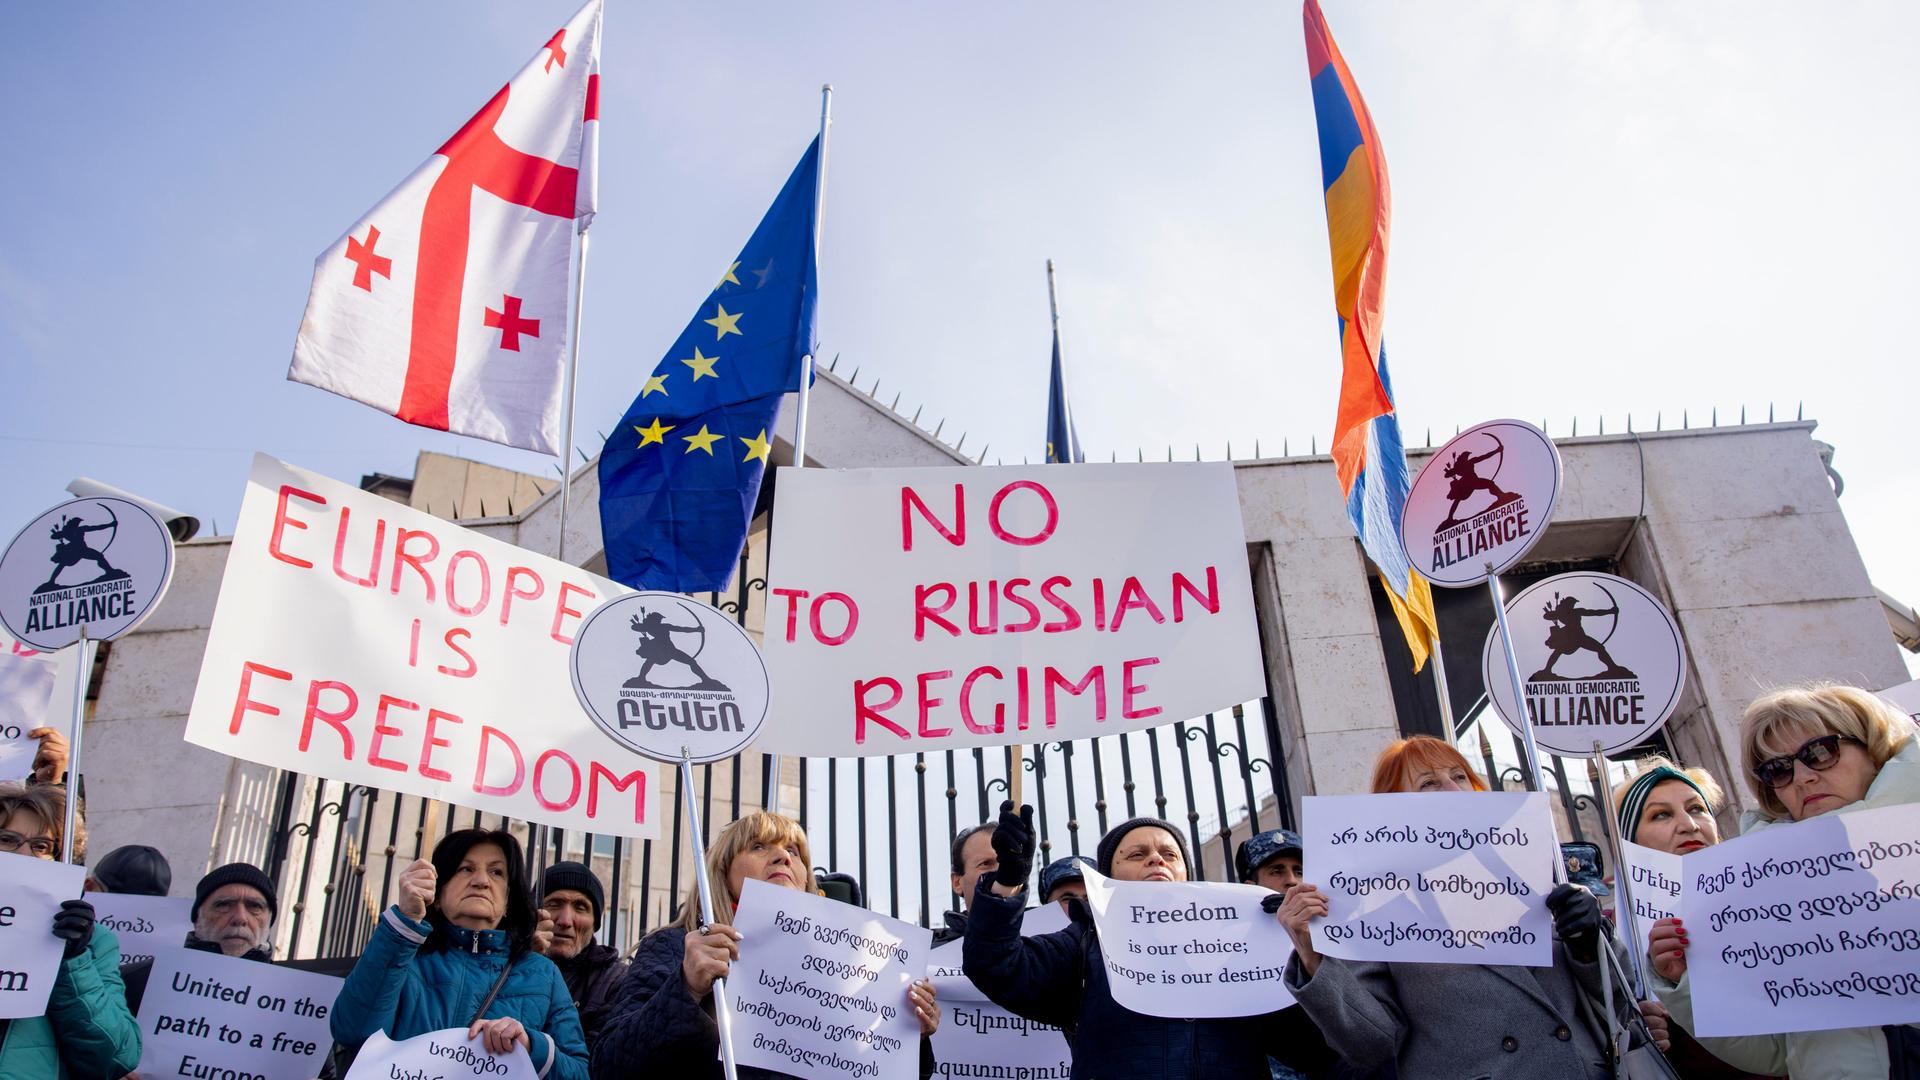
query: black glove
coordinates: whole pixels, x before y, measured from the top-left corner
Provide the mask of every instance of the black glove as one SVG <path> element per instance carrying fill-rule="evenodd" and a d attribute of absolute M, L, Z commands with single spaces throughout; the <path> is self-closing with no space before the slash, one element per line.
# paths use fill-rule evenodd
<path fill-rule="evenodd" d="M 1556 885 L 1546 898 L 1546 906 L 1553 915 L 1556 935 L 1564 942 L 1575 959 L 1591 963 L 1598 958 L 1597 948 L 1604 922 L 1598 900 L 1586 888 L 1567 883 Z"/>
<path fill-rule="evenodd" d="M 1284 902 L 1286 896 L 1282 893 L 1274 892 L 1264 897 L 1260 903 L 1261 908 L 1267 915 L 1275 915 Z"/>
<path fill-rule="evenodd" d="M 991 844 L 997 855 L 998 865 L 993 877 L 996 883 L 1011 888 L 1025 886 L 1031 874 L 1036 844 L 1032 806 L 1022 804 L 1017 815 L 1014 811 L 1014 804 L 1009 800 L 1001 804 L 998 821 L 991 837 Z"/>
<path fill-rule="evenodd" d="M 94 909 L 91 904 L 82 899 L 71 899 L 63 902 L 52 922 L 52 935 L 66 941 L 64 956 L 69 959 L 78 955 L 87 948 L 93 935 L 96 917 Z"/>

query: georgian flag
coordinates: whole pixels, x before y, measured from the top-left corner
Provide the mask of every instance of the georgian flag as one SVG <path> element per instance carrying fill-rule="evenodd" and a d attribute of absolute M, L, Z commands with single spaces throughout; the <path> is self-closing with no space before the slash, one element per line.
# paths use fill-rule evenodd
<path fill-rule="evenodd" d="M 589 0 L 472 119 L 327 250 L 319 254 L 288 377 L 370 405 L 410 423 L 551 454 L 562 454 L 558 436 L 573 233 L 585 231 L 595 214 L 601 0 Z"/>

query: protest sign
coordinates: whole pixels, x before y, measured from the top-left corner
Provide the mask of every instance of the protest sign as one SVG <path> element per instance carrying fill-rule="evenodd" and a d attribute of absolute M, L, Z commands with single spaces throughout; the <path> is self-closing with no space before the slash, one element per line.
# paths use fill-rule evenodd
<path fill-rule="evenodd" d="M 539 1075 L 526 1049 L 516 1043 L 508 1054 L 489 1054 L 481 1038 L 468 1039 L 466 1029 L 455 1028 L 432 1032 L 399 1041 L 392 1040 L 382 1031 L 375 1031 L 362 1045 L 343 1080 L 441 1080 L 446 1077 L 458 1077 L 464 1080 L 538 1080 Z"/>
<path fill-rule="evenodd" d="M 52 935 L 52 921 L 64 901 L 80 897 L 86 874 L 84 867 L 9 852 L 0 854 L 0 1020 L 43 1015 L 63 958 L 66 941 Z"/>
<path fill-rule="evenodd" d="M 188 897 L 160 897 L 125 894 L 88 892 L 84 898 L 94 907 L 98 925 L 113 931 L 119 942 L 122 968 L 144 960 L 152 960 L 158 950 L 182 945 L 192 925 L 189 913 L 193 901 Z"/>
<path fill-rule="evenodd" d="M 658 836 L 652 769 L 608 737 L 583 713 L 572 691 L 568 652 L 581 620 L 602 598 L 631 591 L 595 575 L 262 455 L 256 456 L 231 548 L 186 731 L 187 740 L 231 756 L 317 776 L 457 803 L 490 813 L 603 835 Z"/>
<path fill-rule="evenodd" d="M 939 1077 L 989 1077 L 1066 1078 L 1071 1074 L 1072 1052 L 1062 1029 L 1021 1018 L 992 1003 L 964 974 L 962 957 L 964 940 L 954 940 L 930 950 L 926 977 L 933 982 L 942 1011 L 942 1022 L 931 1039 Z M 1061 930 L 1067 925 L 1067 917 L 1057 902 L 1027 909 L 1022 918 L 1021 936 L 1030 937 Z"/>
<path fill-rule="evenodd" d="M 592 611 L 578 629 L 571 657 L 571 677 L 578 701 L 597 725 L 620 744 L 655 761 L 704 763 L 734 755 L 754 739 L 766 719 L 769 693 L 765 662 L 742 626 L 719 610 L 676 593 L 644 592 L 613 598 Z"/>
<path fill-rule="evenodd" d="M 1526 698 L 1525 710 L 1539 747 L 1564 755 L 1589 755 L 1597 741 L 1604 754 L 1642 743 L 1662 726 L 1675 710 L 1685 678 L 1684 652 L 1676 620 L 1652 594 L 1631 581 L 1608 574 L 1582 571 L 1548 577 L 1520 592 L 1507 603 L 1508 617 Z M 1484 641 L 1482 661 L 1483 680 L 1497 713 L 1517 735 L 1522 711 L 1515 703 L 1513 684 L 1496 624 Z"/>
<path fill-rule="evenodd" d="M 928 954 L 926 977 L 934 982 L 940 1000 L 945 1001 L 953 996 L 974 1000 L 986 1000 L 984 995 L 965 977 L 963 969 L 963 939 L 956 939 L 931 948 Z M 1020 932 L 1022 937 L 1032 937 L 1064 929 L 1068 924 L 1068 918 L 1058 902 L 1025 909 Z"/>
<path fill-rule="evenodd" d="M 1225 462 L 950 469 L 788 470 L 777 486 L 765 649 L 779 722 L 762 735 L 759 748 L 771 753 L 856 756 L 1080 738 L 1150 727 L 1251 700 L 1264 692 L 1242 520 L 1231 466 Z"/>
<path fill-rule="evenodd" d="M 1330 915 L 1311 924 L 1314 947 L 1322 954 L 1348 959 L 1427 963 L 1552 966 L 1551 920 L 1544 903 L 1560 853 L 1546 796 L 1540 793 L 1437 792 L 1305 797 L 1303 805 L 1304 862 L 1314 883 L 1327 895 Z"/>
<path fill-rule="evenodd" d="M 907 995 L 910 985 L 925 974 L 931 931 L 851 905 L 752 879 L 744 884 L 733 926 L 742 935 L 739 960 L 732 964 L 730 978 L 737 1064 L 820 1080 L 866 1075 L 878 1080 L 914 1080 L 918 1077 L 920 1029 Z"/>
<path fill-rule="evenodd" d="M 158 605 L 169 583 L 173 567 L 173 536 L 148 510 L 124 498 L 100 497 L 71 500 L 47 511 L 23 528 L 0 557 L 0 622 L 15 637 L 37 649 L 51 652 L 78 642 L 82 627 L 91 641 L 112 640 L 134 628 Z"/>
<path fill-rule="evenodd" d="M 1435 585 L 1457 588 L 1477 585 L 1517 562 L 1538 540 L 1550 519 L 1560 486 L 1561 464 L 1557 449 L 1542 430 L 1518 420 L 1492 420 L 1459 433 L 1430 458 L 1412 484 L 1401 517 L 1401 538 L 1411 566 Z"/>
<path fill-rule="evenodd" d="M 59 654 L 39 651 L 0 631 L 0 781 L 23 779 L 30 775 L 33 759 L 38 751 L 38 741 L 27 738 L 27 733 L 42 726 L 62 726 L 53 722 L 53 704 Z"/>
<path fill-rule="evenodd" d="M 1275 917 L 1259 906 L 1271 890 L 1244 884 L 1196 882 L 1141 882 L 1112 880 L 1088 869 L 1084 878 L 1113 998 L 1121 1006 L 1146 1015 L 1179 1018 L 1250 1016 L 1272 1012 L 1294 1003 L 1282 977 L 1292 950 L 1291 938 Z"/>
<path fill-rule="evenodd" d="M 139 1072 L 147 1077 L 246 1075 L 262 1080 L 309 1080 L 318 1075 L 333 1044 L 327 1018 L 343 982 L 342 978 L 176 946 L 157 950 L 138 1017 L 143 1040 Z"/>
<path fill-rule="evenodd" d="M 1798 823 L 1779 825 L 1687 854 L 1680 912 L 1691 941 L 1687 953 L 1697 1035 L 1730 1036 L 1920 1023 L 1920 844 L 1913 806 L 1899 805 L 1851 812 L 1823 814 Z"/>
<path fill-rule="evenodd" d="M 1628 890 L 1632 900 L 1638 939 L 1637 946 L 1639 955 L 1647 956 L 1650 935 L 1654 922 L 1661 919 L 1679 917 L 1683 867 L 1682 856 L 1646 847 L 1627 841 L 1621 841 L 1629 865 Z"/>

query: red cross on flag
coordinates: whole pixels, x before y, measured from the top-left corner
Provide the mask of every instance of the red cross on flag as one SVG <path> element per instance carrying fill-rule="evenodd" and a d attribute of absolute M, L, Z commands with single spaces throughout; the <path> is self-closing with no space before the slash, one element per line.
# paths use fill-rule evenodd
<path fill-rule="evenodd" d="M 561 454 L 558 432 L 567 326 L 568 279 L 576 232 L 584 232 L 595 214 L 601 0 L 589 0 L 475 116 L 318 258 L 288 377 L 372 406 L 408 422 L 550 454 Z"/>

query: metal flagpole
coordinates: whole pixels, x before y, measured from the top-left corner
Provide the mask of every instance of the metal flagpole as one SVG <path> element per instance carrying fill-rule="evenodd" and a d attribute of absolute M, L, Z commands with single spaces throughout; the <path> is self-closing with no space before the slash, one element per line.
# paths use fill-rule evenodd
<path fill-rule="evenodd" d="M 831 123 L 830 110 L 833 87 L 823 83 L 813 229 L 813 261 L 817 275 L 824 214 L 824 197 L 826 185 L 828 144 Z M 807 342 L 807 353 L 803 357 L 795 417 L 792 467 L 804 469 L 810 389 L 815 369 L 814 342 Z M 771 755 L 773 775 L 768 791 L 769 812 L 780 814 L 782 760 L 780 755 Z"/>
<path fill-rule="evenodd" d="M 693 794 L 694 782 L 690 750 L 683 746 L 679 769 L 679 784 L 689 825 L 689 838 L 694 854 L 694 871 L 700 908 L 700 932 L 705 933 L 716 921 L 711 885 L 706 864 L 706 848 L 697 803 Z M 727 1080 L 737 1080 L 737 1067 L 731 1027 L 731 1010 L 728 1000 L 724 977 L 718 977 L 713 982 L 714 1016 L 717 1024 L 722 1062 Z"/>
<path fill-rule="evenodd" d="M 1436 607 L 1435 613 L 1436 627 L 1430 651 L 1430 661 L 1433 667 L 1440 713 L 1450 743 L 1456 741 L 1460 734 L 1455 725 L 1451 701 L 1449 684 L 1447 678 Z"/>
<path fill-rule="evenodd" d="M 1631 988 L 1637 1000 L 1647 1000 L 1647 987 L 1642 958 L 1638 949 L 1637 914 L 1634 908 L 1630 883 L 1632 869 L 1627 859 L 1624 840 L 1617 832 L 1617 823 L 1603 805 L 1599 813 L 1603 836 L 1615 874 L 1616 920 L 1625 941 L 1633 946 L 1628 951 L 1633 977 Z M 1607 763 L 1601 743 L 1595 740 L 1591 754 L 1592 764 L 1601 779 L 1604 791 L 1607 786 Z"/>
<path fill-rule="evenodd" d="M 74 863 L 73 851 L 78 812 L 81 756 L 85 717 L 86 694 L 90 681 L 93 653 L 97 644 L 89 638 L 86 623 L 81 623 L 78 628 L 77 652 L 78 668 L 76 673 L 72 720 L 69 736 L 69 752 L 64 780 L 66 800 L 61 859 L 70 864 Z"/>
<path fill-rule="evenodd" d="M 1492 564 L 1488 563 L 1488 585 L 1493 599 L 1497 626 L 1509 676 L 1510 684 L 1519 714 L 1515 721 L 1521 733 L 1528 775 L 1533 780 L 1533 789 L 1543 793 L 1547 790 L 1540 764 L 1540 754 L 1527 708 L 1525 691 L 1512 641 L 1511 631 L 1505 608 L 1505 594 L 1499 578 Z M 1566 880 L 1563 860 L 1556 858 L 1553 862 L 1555 883 L 1562 883 Z"/>
<path fill-rule="evenodd" d="M 572 466 L 580 341 L 582 326 L 585 269 L 587 261 L 589 233 L 584 229 L 579 232 L 579 252 L 575 267 L 574 299 L 565 395 L 563 444 L 561 450 L 562 491 L 560 504 L 559 535 L 556 544 L 556 558 L 563 562 L 571 490 Z"/>

